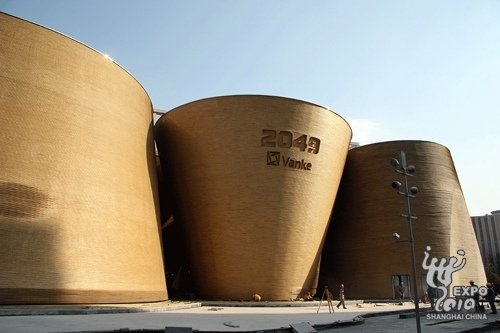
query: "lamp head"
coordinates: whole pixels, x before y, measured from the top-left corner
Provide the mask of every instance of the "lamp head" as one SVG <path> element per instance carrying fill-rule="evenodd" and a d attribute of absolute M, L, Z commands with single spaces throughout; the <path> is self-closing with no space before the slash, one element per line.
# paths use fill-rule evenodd
<path fill-rule="evenodd" d="M 413 165 L 409 165 L 406 170 L 409 174 L 413 174 L 416 170 L 416 167 Z"/>
<path fill-rule="evenodd" d="M 394 188 L 394 189 L 398 190 L 400 189 L 402 185 L 401 182 L 397 181 L 393 181 L 392 184 L 392 188 Z"/>
<path fill-rule="evenodd" d="M 399 159 L 393 158 L 390 161 L 390 165 L 394 167 L 395 168 L 397 168 L 400 164 L 398 160 Z"/>
<path fill-rule="evenodd" d="M 409 190 L 412 195 L 416 195 L 418 192 L 418 188 L 414 186 L 409 189 Z"/>

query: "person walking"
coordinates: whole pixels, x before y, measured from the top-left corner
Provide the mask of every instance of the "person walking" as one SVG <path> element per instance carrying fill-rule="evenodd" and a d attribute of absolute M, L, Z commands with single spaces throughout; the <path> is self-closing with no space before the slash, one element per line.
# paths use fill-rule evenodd
<path fill-rule="evenodd" d="M 475 305 L 475 312 L 479 312 L 479 308 L 480 296 L 478 292 L 474 292 L 472 296 L 473 296 L 472 298 L 474 299 Z M 476 286 L 474 281 L 472 280 L 470 280 L 469 283 L 471 287 L 475 287 Z"/>
<path fill-rule="evenodd" d="M 486 286 L 487 286 L 487 293 L 485 297 L 488 302 L 490 306 L 491 312 L 493 314 L 497 314 L 497 311 L 495 303 L 496 292 L 495 291 L 493 288 L 493 284 L 488 282 Z"/>
<path fill-rule="evenodd" d="M 345 285 L 341 284 L 339 286 L 339 298 L 340 302 L 337 305 L 337 307 L 338 309 L 341 304 L 343 307 L 343 309 L 346 309 L 345 302 L 344 286 Z"/>
<path fill-rule="evenodd" d="M 435 302 L 438 297 L 437 289 L 429 285 L 427 289 L 427 295 L 430 302 L 431 308 L 432 309 L 436 308 L 435 307 Z"/>
<path fill-rule="evenodd" d="M 404 298 L 404 294 L 406 289 L 403 282 L 400 282 L 399 286 L 397 286 L 397 298 L 403 300 Z"/>

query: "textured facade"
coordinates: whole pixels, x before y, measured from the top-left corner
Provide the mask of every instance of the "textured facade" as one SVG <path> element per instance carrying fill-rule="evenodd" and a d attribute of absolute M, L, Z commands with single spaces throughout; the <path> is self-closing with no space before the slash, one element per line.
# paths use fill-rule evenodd
<path fill-rule="evenodd" d="M 56 32 L 0 12 L 0 254 L 0 303 L 95 303 L 160 301 L 167 299 L 158 221 L 157 183 L 152 126 L 152 106 L 147 94 L 138 82 L 119 66 L 94 50 Z"/>
<path fill-rule="evenodd" d="M 476 237 L 478 242 L 482 258 L 485 265 L 491 265 L 495 268 L 497 272 L 500 272 L 500 209 L 483 216 L 474 216 L 471 218 Z"/>
<path fill-rule="evenodd" d="M 395 296 L 396 285 L 402 282 L 406 287 L 405 298 L 413 294 L 408 285 L 408 281 L 412 274 L 408 242 L 395 242 L 392 236 L 395 232 L 399 233 L 402 239 L 408 239 L 408 223 L 399 215 L 406 212 L 404 197 L 397 194 L 391 186 L 393 180 L 403 181 L 401 177 L 389 163 L 391 158 L 398 158 L 398 151 L 405 150 L 408 163 L 417 166 L 413 177 L 409 177 L 409 185 L 420 188 L 416 198 L 411 199 L 412 211 L 418 218 L 413 224 L 419 296 L 426 290 L 425 281 L 426 272 L 422 268 L 425 246 L 431 246 L 431 257 L 459 257 L 456 252 L 461 249 L 465 251 L 467 262 L 463 269 L 453 274 L 453 285 L 467 285 L 470 279 L 475 280 L 477 285 L 486 285 L 486 280 L 480 254 L 459 182 L 449 150 L 445 147 L 436 143 L 417 141 L 393 141 L 363 146 L 350 149 L 322 258 L 322 282 L 335 285 L 342 283 L 346 284 L 346 293 L 351 298 L 391 298 Z"/>
<path fill-rule="evenodd" d="M 431 257 L 455 257 L 459 248 L 466 252 L 467 266 L 453 275 L 454 285 L 467 285 L 470 279 L 483 286 L 486 282 L 474 230 L 485 262 L 499 262 L 500 217 L 499 213 L 470 219 L 449 150 L 439 144 L 417 141 L 388 142 L 359 147 L 350 141 L 351 128 L 340 116 L 320 106 L 298 100 L 267 96 L 229 96 L 206 99 L 180 106 L 161 117 L 155 130 L 161 161 L 155 158 L 151 99 L 137 81 L 109 58 L 61 34 L 0 12 L 0 254 L 0 304 L 123 303 L 167 300 L 163 255 L 170 259 L 168 276 L 178 295 L 186 296 L 193 290 L 189 281 L 181 281 L 183 276 L 194 277 L 195 291 L 205 299 L 250 300 L 255 293 L 263 300 L 291 300 L 316 287 L 321 253 L 326 236 L 321 263 L 321 284 L 336 285 L 344 282 L 348 298 L 391 298 L 400 282 L 407 285 L 405 297 L 409 297 L 410 257 L 407 243 L 396 243 L 391 236 L 396 232 L 407 238 L 407 222 L 399 215 L 405 212 L 405 200 L 390 187 L 393 180 L 401 180 L 388 161 L 403 149 L 417 170 L 409 183 L 421 189 L 411 206 L 418 217 L 414 224 L 419 293 L 426 289 L 421 266 L 426 245 L 432 247 Z M 335 202 L 332 222 L 327 226 Z M 167 241 L 161 246 L 161 233 Z"/>
<path fill-rule="evenodd" d="M 172 184 L 175 204 L 174 217 L 183 224 L 190 256 L 191 269 L 198 294 L 203 298 L 249 300 L 253 294 L 259 294 L 263 300 L 287 300 L 298 296 L 313 287 L 324 236 L 344 165 L 351 136 L 351 128 L 343 119 L 331 111 L 313 104 L 291 99 L 266 96 L 229 96 L 202 100 L 181 106 L 162 116 L 155 126 L 155 135 L 164 172 Z"/>

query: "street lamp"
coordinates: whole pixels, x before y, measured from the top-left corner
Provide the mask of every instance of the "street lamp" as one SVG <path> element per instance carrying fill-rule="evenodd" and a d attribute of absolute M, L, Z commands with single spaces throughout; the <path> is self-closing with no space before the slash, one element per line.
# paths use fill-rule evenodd
<path fill-rule="evenodd" d="M 406 155 L 404 151 L 400 151 L 399 155 L 399 159 L 393 157 L 390 161 L 390 165 L 394 167 L 395 171 L 403 176 L 404 183 L 403 184 L 399 181 L 393 181 L 392 186 L 398 193 L 406 198 L 406 206 L 407 210 L 405 214 L 400 215 L 408 221 L 408 233 L 409 235 L 407 240 L 401 240 L 398 233 L 393 233 L 393 238 L 397 241 L 407 241 L 410 245 L 412 269 L 413 293 L 415 309 L 417 332 L 421 333 L 420 319 L 419 302 L 417 286 L 415 255 L 412 222 L 418 218 L 416 216 L 411 214 L 410 198 L 415 198 L 418 192 L 418 188 L 414 186 L 409 188 L 408 181 L 408 177 L 413 175 L 416 169 L 414 165 L 407 165 L 406 160 Z"/>

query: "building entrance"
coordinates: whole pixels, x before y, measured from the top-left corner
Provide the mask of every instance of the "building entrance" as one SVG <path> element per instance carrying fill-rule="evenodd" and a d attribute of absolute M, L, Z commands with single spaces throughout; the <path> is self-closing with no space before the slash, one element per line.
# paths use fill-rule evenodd
<path fill-rule="evenodd" d="M 393 294 L 393 298 L 396 299 L 404 299 L 409 298 L 409 295 L 411 295 L 410 288 L 409 280 L 409 276 L 407 275 L 393 275 L 392 278 Z"/>

